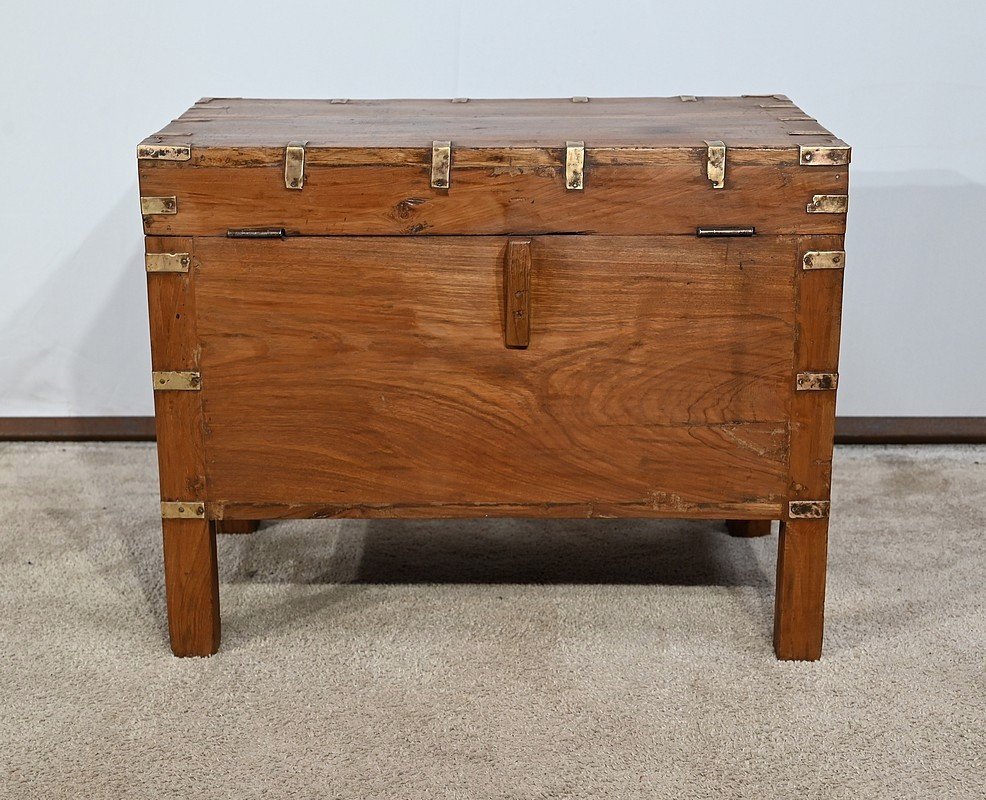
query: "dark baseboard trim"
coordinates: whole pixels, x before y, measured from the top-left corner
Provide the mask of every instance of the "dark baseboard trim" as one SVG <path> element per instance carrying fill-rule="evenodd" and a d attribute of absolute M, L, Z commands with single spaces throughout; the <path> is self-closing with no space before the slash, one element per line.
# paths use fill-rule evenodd
<path fill-rule="evenodd" d="M 986 444 L 986 417 L 836 417 L 836 442 L 843 444 Z"/>
<path fill-rule="evenodd" d="M 929 444 L 986 443 L 986 417 L 838 417 L 836 421 L 836 442 L 842 444 Z M 153 441 L 155 437 L 154 417 L 0 417 L 0 440 L 15 441 Z"/>
<path fill-rule="evenodd" d="M 0 440 L 13 441 L 152 441 L 156 438 L 154 417 L 132 417 L 12 417 L 0 418 Z"/>

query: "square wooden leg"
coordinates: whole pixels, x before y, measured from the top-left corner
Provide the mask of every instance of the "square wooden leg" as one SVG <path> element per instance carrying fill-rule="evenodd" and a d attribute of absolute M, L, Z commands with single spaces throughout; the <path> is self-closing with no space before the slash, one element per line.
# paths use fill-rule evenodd
<path fill-rule="evenodd" d="M 777 659 L 814 661 L 820 658 L 822 649 L 827 550 L 828 519 L 799 519 L 781 521 L 778 549 L 775 603 L 774 647 Z"/>
<path fill-rule="evenodd" d="M 731 536 L 744 538 L 765 536 L 771 534 L 771 520 L 726 520 L 727 531 Z"/>
<path fill-rule="evenodd" d="M 218 573 L 215 530 L 214 524 L 204 519 L 163 519 L 165 582 L 169 628 L 172 650 L 176 656 L 209 656 L 217 652 L 221 639 Z"/>

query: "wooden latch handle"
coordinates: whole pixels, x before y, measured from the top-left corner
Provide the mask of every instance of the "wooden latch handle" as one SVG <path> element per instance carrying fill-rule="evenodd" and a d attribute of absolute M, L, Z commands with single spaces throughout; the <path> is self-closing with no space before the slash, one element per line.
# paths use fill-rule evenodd
<path fill-rule="evenodd" d="M 508 241 L 505 256 L 503 281 L 504 291 L 504 342 L 507 347 L 524 348 L 530 344 L 531 299 L 530 294 L 531 275 L 531 239 L 513 239 Z"/>

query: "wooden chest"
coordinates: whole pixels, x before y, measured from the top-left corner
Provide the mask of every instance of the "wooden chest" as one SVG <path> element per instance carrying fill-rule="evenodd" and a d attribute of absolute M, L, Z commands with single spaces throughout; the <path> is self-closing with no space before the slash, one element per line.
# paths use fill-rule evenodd
<path fill-rule="evenodd" d="M 251 530 L 256 520 L 292 517 L 690 517 L 729 520 L 733 533 L 761 534 L 781 520 L 774 647 L 780 658 L 815 659 L 820 655 L 850 149 L 783 95 L 633 99 L 320 101 L 204 99 L 137 148 L 149 298 L 170 631 L 176 655 L 209 655 L 218 648 L 220 631 L 215 533 Z"/>

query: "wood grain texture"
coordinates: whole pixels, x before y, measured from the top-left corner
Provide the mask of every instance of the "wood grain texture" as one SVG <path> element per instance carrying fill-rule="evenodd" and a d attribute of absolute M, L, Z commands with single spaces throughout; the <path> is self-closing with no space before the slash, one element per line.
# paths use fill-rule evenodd
<path fill-rule="evenodd" d="M 454 146 L 481 148 L 507 145 L 539 148 L 556 146 L 570 139 L 584 139 L 590 147 L 662 148 L 696 146 L 709 139 L 720 139 L 733 147 L 789 148 L 801 144 L 841 143 L 817 122 L 789 118 L 808 116 L 787 98 L 765 97 L 702 97 L 696 102 L 684 103 L 678 98 L 591 98 L 588 103 L 571 103 L 571 98 L 513 99 L 472 99 L 464 105 L 441 99 L 353 100 L 341 105 L 327 100 L 216 98 L 197 103 L 144 144 L 192 144 L 193 157 L 197 148 L 269 146 L 283 148 L 288 141 L 307 140 L 312 147 L 337 148 L 407 148 L 424 146 L 435 140 L 451 140 Z M 817 131 L 816 137 L 791 136 L 791 131 Z"/>
<path fill-rule="evenodd" d="M 187 519 L 163 519 L 165 580 L 169 628 L 172 651 L 177 656 L 210 656 L 218 650 L 221 632 L 220 621 L 218 571 L 214 525 L 209 520 Z"/>
<path fill-rule="evenodd" d="M 291 508 L 338 515 L 429 516 L 497 514 L 496 507 L 525 510 L 525 515 L 608 514 L 773 517 L 787 492 L 787 419 L 790 409 L 796 241 L 793 237 L 731 240 L 554 236 L 532 241 L 532 302 L 537 321 L 528 350 L 507 350 L 502 341 L 503 268 L 506 240 L 493 237 L 319 239 L 272 241 L 196 240 L 196 255 L 202 263 L 198 284 L 210 515 L 260 517 L 291 515 Z"/>
<path fill-rule="evenodd" d="M 284 228 L 289 235 L 538 234 L 574 232 L 630 235 L 693 234 L 698 225 L 754 226 L 761 234 L 844 233 L 846 214 L 806 214 L 806 206 L 815 194 L 845 194 L 848 170 L 843 167 L 796 167 L 728 165 L 727 188 L 715 191 L 706 177 L 706 149 L 698 148 L 686 163 L 668 165 L 596 165 L 587 153 L 585 190 L 577 192 L 566 191 L 563 166 L 462 168 L 454 153 L 450 189 L 432 189 L 429 165 L 308 167 L 302 192 L 284 189 L 283 165 L 236 169 L 163 162 L 141 162 L 139 171 L 141 195 L 177 195 L 177 214 L 144 216 L 146 234 L 224 236 L 229 228 L 270 226 Z"/>
<path fill-rule="evenodd" d="M 779 658 L 803 660 L 820 658 L 824 623 L 824 603 L 828 518 L 819 520 L 783 520 L 779 540 L 774 638 L 775 650 Z M 796 392 L 792 402 L 789 500 L 830 500 L 835 418 L 836 390 Z M 838 372 L 843 270 L 799 270 L 796 275 L 795 373 L 790 377 L 793 383 L 799 371 Z M 807 250 L 843 250 L 842 237 L 799 236 L 798 264 Z"/>
<path fill-rule="evenodd" d="M 777 573 L 775 596 L 774 643 L 775 654 L 779 659 L 813 661 L 820 658 L 822 650 L 827 551 L 828 520 L 788 520 L 781 521 L 778 544 Z"/>
<path fill-rule="evenodd" d="M 207 656 L 217 651 L 220 637 L 218 583 L 214 530 L 208 520 L 163 519 L 165 585 L 172 650 L 178 656 Z M 204 500 L 206 491 L 203 443 L 201 394 L 197 391 L 154 391 L 157 430 L 160 494 L 163 501 Z M 147 273 L 147 281 L 153 370 L 198 370 L 199 360 L 193 281 L 198 264 L 194 257 L 189 273 Z M 146 253 L 193 252 L 193 240 L 149 236 L 145 242 Z"/>
<path fill-rule="evenodd" d="M 530 340 L 531 310 L 531 241 L 527 239 L 508 241 L 504 265 L 504 342 L 507 347 L 528 347 Z"/>

